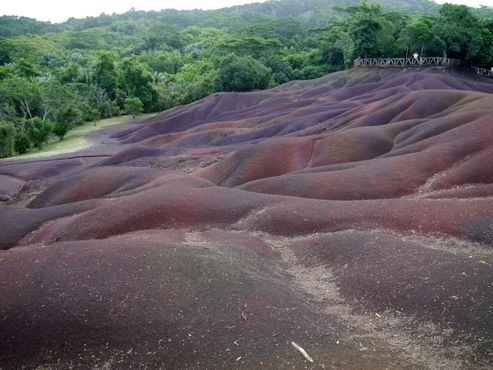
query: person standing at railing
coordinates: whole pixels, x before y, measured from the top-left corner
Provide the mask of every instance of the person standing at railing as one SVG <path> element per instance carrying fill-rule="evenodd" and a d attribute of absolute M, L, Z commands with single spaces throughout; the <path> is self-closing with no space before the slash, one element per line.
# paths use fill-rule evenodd
<path fill-rule="evenodd" d="M 354 61 L 354 65 L 357 66 L 361 66 L 361 57 L 359 54 L 356 59 Z"/>
<path fill-rule="evenodd" d="M 493 66 L 492 66 L 489 73 L 489 77 L 493 78 Z"/>

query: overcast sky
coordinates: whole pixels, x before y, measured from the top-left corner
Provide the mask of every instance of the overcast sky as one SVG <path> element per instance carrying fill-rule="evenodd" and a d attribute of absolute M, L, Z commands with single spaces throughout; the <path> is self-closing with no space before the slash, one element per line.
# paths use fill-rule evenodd
<path fill-rule="evenodd" d="M 261 0 L 178 0 L 173 1 L 167 0 L 121 0 L 115 1 L 93 0 L 0 0 L 0 15 L 15 15 L 31 17 L 40 20 L 48 20 L 54 22 L 60 22 L 64 21 L 70 17 L 83 18 L 87 16 L 96 16 L 103 12 L 110 14 L 114 12 L 121 13 L 125 12 L 134 7 L 138 10 L 157 10 L 173 8 L 178 9 L 213 9 L 256 2 L 264 2 Z M 493 0 L 436 0 L 436 2 L 441 3 L 447 2 L 465 4 L 471 6 L 486 5 L 493 6 Z"/>
<path fill-rule="evenodd" d="M 493 0 L 433 0 L 437 3 L 441 4 L 445 3 L 462 4 L 467 5 L 473 7 L 477 7 L 481 5 L 489 6 L 493 6 Z"/>

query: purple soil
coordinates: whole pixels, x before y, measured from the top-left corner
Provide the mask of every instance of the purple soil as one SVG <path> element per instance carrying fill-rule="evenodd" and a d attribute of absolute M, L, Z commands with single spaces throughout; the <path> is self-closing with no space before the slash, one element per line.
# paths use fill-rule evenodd
<path fill-rule="evenodd" d="M 95 148 L 45 159 L 2 162 L 0 172 L 0 368 L 266 368 L 488 368 L 493 358 L 493 84 L 472 75 L 431 68 L 412 71 L 359 69 L 332 74 L 318 80 L 292 82 L 265 92 L 215 94 L 200 102 L 173 109 L 155 117 L 91 133 Z M 302 346 L 314 359 L 313 365 L 293 348 L 292 340 Z"/>

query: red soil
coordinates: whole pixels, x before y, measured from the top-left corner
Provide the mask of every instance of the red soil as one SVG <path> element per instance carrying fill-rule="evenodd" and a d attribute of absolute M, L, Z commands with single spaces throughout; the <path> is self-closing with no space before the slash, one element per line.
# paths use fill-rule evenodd
<path fill-rule="evenodd" d="M 200 102 L 171 110 L 160 116 L 105 131 L 100 146 L 79 153 L 41 160 L 3 162 L 0 166 L 0 348 L 0 367 L 87 368 L 358 368 L 486 368 L 493 359 L 493 85 L 477 77 L 431 68 L 413 71 L 361 69 L 333 74 L 318 80 L 293 82 L 266 92 L 215 94 Z M 291 345 L 292 340 L 302 346 L 315 361 L 312 365 Z"/>

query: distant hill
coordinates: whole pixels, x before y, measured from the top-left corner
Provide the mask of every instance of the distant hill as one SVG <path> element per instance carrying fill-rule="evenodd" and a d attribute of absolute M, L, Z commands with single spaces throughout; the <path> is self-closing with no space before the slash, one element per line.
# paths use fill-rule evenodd
<path fill-rule="evenodd" d="M 53 32 L 59 32 L 63 30 L 64 26 L 60 24 L 53 24 L 49 22 L 43 22 L 32 18 L 9 15 L 5 15 L 0 17 L 0 36 L 5 37 L 13 37 L 22 35 L 27 34 L 41 34 Z"/>
<path fill-rule="evenodd" d="M 298 19 L 317 23 L 322 22 L 322 17 L 325 18 L 327 14 L 335 14 L 333 7 L 350 6 L 360 3 L 362 0 L 272 0 L 264 3 L 256 3 L 233 7 L 220 10 L 219 11 L 240 14 L 249 13 L 260 14 L 278 18 L 292 17 Z M 369 3 L 379 3 L 387 10 L 396 10 L 413 13 L 436 13 L 440 6 L 431 0 L 412 0 L 408 1 L 402 0 L 370 0 Z"/>
<path fill-rule="evenodd" d="M 293 18 L 300 22 L 316 27 L 326 25 L 329 20 L 334 18 L 337 14 L 333 7 L 344 7 L 358 4 L 362 0 L 272 0 L 262 3 L 255 3 L 213 10 L 181 10 L 169 9 L 158 11 L 150 11 L 130 10 L 124 13 L 108 15 L 104 13 L 96 17 L 72 18 L 62 23 L 45 22 L 30 18 L 10 15 L 0 17 L 0 36 L 11 37 L 27 34 L 43 34 L 108 26 L 116 22 L 127 21 L 159 21 L 179 28 L 183 28 L 194 25 L 203 26 L 210 26 L 226 28 L 234 27 L 239 19 L 247 21 L 260 17 L 267 17 L 276 19 Z M 409 13 L 436 15 L 440 6 L 432 0 L 369 0 L 368 3 L 380 3 L 386 11 L 399 11 Z M 484 6 L 473 11 L 477 15 L 489 19 L 493 19 L 493 7 Z"/>
<path fill-rule="evenodd" d="M 237 18 L 247 20 L 261 16 L 275 18 L 294 18 L 307 24 L 315 26 L 323 25 L 337 14 L 333 7 L 350 6 L 362 2 L 358 0 L 272 0 L 264 3 L 256 3 L 213 10 L 192 10 L 180 11 L 172 9 L 157 11 L 139 11 L 131 10 L 122 14 L 102 15 L 95 17 L 88 17 L 81 19 L 71 18 L 64 23 L 54 24 L 25 17 L 9 16 L 0 17 L 0 36 L 11 37 L 26 34 L 41 34 L 53 32 L 61 32 L 69 30 L 80 30 L 97 27 L 107 26 L 115 22 L 132 20 L 137 21 L 143 20 L 148 21 L 158 20 L 179 28 L 187 27 L 193 25 L 223 27 L 227 28 L 235 26 Z M 420 13 L 435 14 L 440 6 L 430 0 L 371 0 L 370 3 L 381 3 L 386 10 L 395 10 L 413 13 Z"/>

